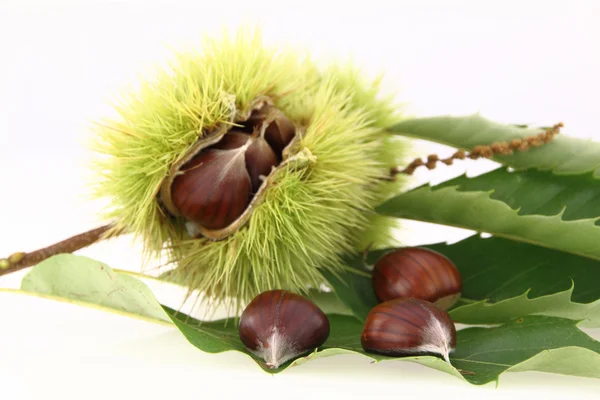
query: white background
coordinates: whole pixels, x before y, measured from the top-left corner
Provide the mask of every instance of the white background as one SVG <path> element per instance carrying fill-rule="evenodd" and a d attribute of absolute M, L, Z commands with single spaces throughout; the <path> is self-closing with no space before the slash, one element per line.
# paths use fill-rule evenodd
<path fill-rule="evenodd" d="M 202 33 L 217 35 L 223 26 L 234 28 L 244 23 L 260 23 L 267 43 L 307 48 L 320 58 L 351 57 L 371 73 L 386 71 L 386 88 L 399 92 L 409 114 L 420 115 L 480 113 L 501 122 L 547 125 L 565 121 L 564 134 L 600 139 L 597 120 L 600 88 L 600 7 L 598 2 L 556 1 L 532 2 L 440 1 L 334 3 L 324 2 L 195 1 L 187 3 L 137 1 L 123 2 L 0 2 L 0 255 L 38 248 L 99 224 L 95 216 L 101 204 L 87 200 L 85 164 L 91 155 L 84 149 L 91 121 L 109 113 L 108 100 L 120 89 L 169 55 L 169 49 L 199 43 Z M 343 398 L 413 397 L 450 398 L 561 398 L 575 394 L 582 398 L 597 398 L 600 381 L 537 373 L 505 374 L 499 386 L 472 387 L 450 376 L 411 363 L 391 362 L 373 365 L 359 356 L 339 356 L 311 362 L 273 377 L 263 373 L 246 357 L 236 353 L 209 355 L 194 349 L 176 330 L 97 311 L 16 294 L 0 293 L 0 399 L 179 398 Z M 119 268 L 139 270 L 139 247 L 125 239 L 101 244 L 81 252 Z M 408 223 L 400 238 L 411 244 L 464 238 L 466 231 Z M 469 170 L 473 174 L 490 167 L 491 163 L 464 163 L 451 168 L 417 174 L 417 181 L 443 179 Z M 171 286 L 153 286 L 160 301 L 177 306 L 182 294 Z M 20 274 L 0 279 L 0 287 L 18 287 Z M 450 150 L 419 144 L 414 153 Z"/>

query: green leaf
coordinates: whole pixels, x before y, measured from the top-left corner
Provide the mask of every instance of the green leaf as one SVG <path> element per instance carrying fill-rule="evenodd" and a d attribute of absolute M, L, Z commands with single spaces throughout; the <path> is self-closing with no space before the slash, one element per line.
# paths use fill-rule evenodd
<path fill-rule="evenodd" d="M 362 352 L 360 345 L 360 334 L 362 330 L 362 324 L 351 316 L 328 314 L 331 329 L 330 336 L 325 346 L 317 351 L 313 352 L 295 360 L 289 361 L 276 369 L 270 368 L 263 361 L 245 348 L 239 338 L 236 319 L 231 319 L 207 322 L 197 320 L 164 306 L 165 311 L 171 316 L 172 320 L 192 345 L 203 351 L 211 353 L 218 353 L 231 350 L 242 352 L 252 358 L 261 368 L 270 373 L 278 373 L 291 366 L 303 363 L 309 359 L 343 353 L 357 351 Z"/>
<path fill-rule="evenodd" d="M 290 367 L 299 365 L 313 359 L 341 354 L 359 354 L 369 357 L 372 361 L 389 360 L 397 360 L 394 358 L 364 353 L 359 339 L 364 325 L 352 316 L 328 314 L 331 329 L 329 338 L 323 347 L 309 353 L 294 360 L 288 362 L 276 369 L 268 368 L 264 362 L 249 351 L 242 345 L 237 332 L 236 321 L 232 319 L 209 322 L 200 321 L 165 307 L 165 311 L 171 316 L 173 321 L 192 345 L 205 352 L 216 353 L 233 350 L 241 352 L 249 356 L 265 371 L 273 374 L 281 372 Z M 406 361 L 414 361 L 460 377 L 461 373 L 438 357 L 430 356 L 415 356 L 398 359 Z"/>
<path fill-rule="evenodd" d="M 259 359 L 240 345 L 234 320 L 210 322 L 201 322 L 183 315 L 179 315 L 172 310 L 164 308 L 191 344 L 204 351 L 215 353 L 231 350 L 236 350 L 246 354 L 256 361 L 268 373 L 278 373 L 291 366 L 300 364 L 315 358 L 347 353 L 361 354 L 377 361 L 389 360 L 412 361 L 461 377 L 474 384 L 483 384 L 497 380 L 500 374 L 513 368 L 521 371 L 534 370 L 600 378 L 600 344 L 578 329 L 575 321 L 558 318 L 537 316 L 524 317 L 494 328 L 468 328 L 457 332 L 457 349 L 451 356 L 452 367 L 437 357 L 427 356 L 415 356 L 400 358 L 395 358 L 366 353 L 359 342 L 363 324 L 349 316 L 329 315 L 331 330 L 330 338 L 322 348 L 306 356 L 287 363 L 277 369 L 270 369 Z"/>
<path fill-rule="evenodd" d="M 428 186 L 423 186 L 388 200 L 377 208 L 378 213 L 390 216 L 453 226 L 488 233 L 517 241 L 524 242 L 594 259 L 600 260 L 600 226 L 595 225 L 596 218 L 564 221 L 560 214 L 552 216 L 536 215 L 520 215 L 504 202 L 490 198 L 491 193 L 478 191 L 472 192 L 461 191 L 456 187 L 432 188 Z"/>
<path fill-rule="evenodd" d="M 308 293 L 307 297 L 321 309 L 324 313 L 329 314 L 352 315 L 351 310 L 347 308 L 345 304 L 341 302 L 334 292 L 326 292 L 318 290 L 312 289 Z"/>
<path fill-rule="evenodd" d="M 544 130 L 497 123 L 484 118 L 479 115 L 457 117 L 445 116 L 405 120 L 389 128 L 391 132 L 411 137 L 428 140 L 463 149 L 471 149 L 475 146 L 488 144 L 536 135 Z M 553 141 L 539 148 L 531 149 L 525 152 L 517 152 L 509 156 L 495 156 L 495 160 L 503 164 L 519 169 L 534 168 L 544 170 L 550 170 L 558 174 L 578 174 L 590 172 L 596 176 L 600 175 L 600 143 L 587 140 L 558 135 Z"/>
<path fill-rule="evenodd" d="M 478 191 L 491 192 L 490 198 L 504 202 L 514 209 L 518 211 L 518 215 L 529 215 L 533 214 L 551 216 L 560 214 L 562 219 L 566 221 L 591 218 L 598 218 L 600 214 L 600 180 L 593 177 L 591 173 L 579 175 L 554 175 L 549 172 L 533 170 L 511 172 L 504 168 L 499 168 L 490 172 L 471 178 L 463 176 L 450 180 L 433 187 L 433 191 L 446 187 L 456 187 L 458 191 Z M 595 223 L 600 225 L 600 219 Z"/>
<path fill-rule="evenodd" d="M 472 324 L 491 324 L 502 323 L 520 316 L 535 314 L 561 317 L 581 321 L 583 325 L 590 327 L 600 327 L 600 288 L 597 283 L 600 279 L 600 262 L 585 258 L 528 244 L 495 237 L 486 239 L 474 235 L 457 243 L 451 244 L 436 244 L 422 246 L 444 254 L 453 261 L 459 270 L 463 281 L 462 294 L 463 299 L 450 313 L 455 321 Z M 335 276 L 328 274 L 326 278 L 340 300 L 359 320 L 364 321 L 369 311 L 378 303 L 371 285 L 370 272 L 363 265 L 362 255 L 346 258 L 347 272 Z M 372 265 L 390 249 L 370 252 L 365 263 Z"/>
<path fill-rule="evenodd" d="M 21 285 L 22 290 L 47 296 L 65 299 L 78 304 L 95 305 L 119 313 L 144 319 L 149 319 L 161 322 L 169 322 L 170 320 L 161 307 L 148 287 L 143 283 L 134 277 L 123 273 L 116 273 L 110 268 L 101 262 L 82 256 L 67 254 L 60 254 L 44 260 L 31 270 L 23 279 Z"/>
<path fill-rule="evenodd" d="M 464 279 L 463 290 L 463 299 L 449 311 L 452 318 L 455 322 L 467 324 L 495 324 L 504 323 L 521 316 L 532 315 L 538 315 L 551 316 L 580 321 L 582 326 L 591 327 L 600 327 L 600 299 L 587 304 L 578 303 L 573 301 L 574 285 L 563 291 L 557 291 L 550 294 L 532 297 L 533 290 L 527 290 L 512 296 L 513 289 L 508 287 L 507 283 L 513 283 L 510 275 L 506 274 L 494 281 L 494 277 L 476 279 L 478 275 L 476 271 L 465 272 L 464 267 L 487 266 L 485 257 L 479 264 L 465 264 L 458 261 L 457 265 Z M 371 279 L 349 271 L 339 277 L 329 277 L 329 283 L 342 303 L 346 305 L 358 320 L 364 322 L 370 310 L 378 304 L 371 288 Z M 506 285 L 507 292 L 497 292 L 506 297 L 496 302 L 488 301 L 485 294 L 476 297 L 481 291 L 480 282 L 484 292 L 488 290 L 493 291 Z M 535 286 L 538 292 L 553 291 L 548 279 Z M 365 295 L 354 297 L 352 291 L 358 287 Z M 503 265 L 510 258 L 510 254 L 498 263 Z M 440 250 L 437 245 L 424 247 Z M 485 275 L 485 268 L 483 268 L 482 275 Z M 593 279 L 592 284 L 599 281 Z"/>
<path fill-rule="evenodd" d="M 335 274 L 325 271 L 321 272 L 335 294 L 339 299 L 355 317 L 364 322 L 368 313 L 378 302 L 371 284 L 371 272 L 364 267 L 362 256 L 349 257 L 344 260 L 347 267 L 345 272 Z M 366 263 L 373 264 L 377 258 L 381 257 L 386 250 L 370 251 Z"/>
<path fill-rule="evenodd" d="M 472 383 L 481 384 L 496 380 L 501 373 L 512 370 L 536 370 L 600 378 L 600 344 L 581 332 L 575 325 L 575 321 L 549 317 L 524 317 L 500 326 L 491 328 L 468 328 L 458 332 L 456 352 L 450 357 L 454 366 L 470 373 L 463 378 Z M 264 368 L 262 362 L 245 349 L 238 337 L 235 319 L 207 322 L 202 322 L 166 307 L 162 308 L 143 283 L 128 275 L 117 274 L 103 264 L 84 257 L 65 255 L 54 257 L 35 267 L 26 277 L 23 288 L 33 292 L 62 297 L 80 304 L 99 305 L 103 308 L 154 319 L 167 315 L 193 345 L 204 351 L 214 353 L 235 350 L 248 355 Z M 331 334 L 323 348 L 288 363 L 277 370 L 267 370 L 272 373 L 280 372 L 290 366 L 301 364 L 314 358 L 346 353 L 362 354 L 372 360 L 388 360 L 393 358 L 363 353 L 360 341 L 362 323 L 352 316 L 330 314 Z M 439 358 L 431 356 L 416 356 L 397 359 L 419 363 L 461 377 L 461 372 Z"/>
<path fill-rule="evenodd" d="M 481 384 L 496 380 L 501 373 L 513 369 L 521 371 L 534 369 L 543 371 L 593 377 L 600 377 L 600 343 L 594 340 L 577 328 L 575 321 L 553 317 L 537 316 L 530 316 L 520 318 L 494 328 L 468 328 L 458 332 L 456 352 L 451 356 L 451 361 L 455 367 L 464 371 L 470 371 L 475 374 L 464 377 L 472 383 Z"/>
<path fill-rule="evenodd" d="M 600 262 L 566 253 L 528 244 L 496 237 L 484 238 L 474 235 L 453 244 L 436 244 L 423 246 L 441 253 L 453 261 L 459 270 L 463 281 L 462 296 L 474 300 L 488 300 L 495 302 L 522 295 L 527 291 L 530 299 L 566 291 L 572 291 L 572 300 L 581 303 L 592 302 L 600 298 Z"/>
<path fill-rule="evenodd" d="M 576 303 L 571 301 L 572 289 L 532 299 L 527 293 L 495 303 L 491 303 L 485 300 L 469 304 L 460 304 L 449 312 L 455 322 L 470 324 L 493 324 L 505 322 L 523 315 L 536 315 L 555 316 L 578 321 L 582 321 L 580 326 L 593 327 L 600 327 L 600 300 L 589 304 Z"/>
<path fill-rule="evenodd" d="M 485 239 L 475 235 L 454 244 L 438 244 L 423 246 L 444 254 L 454 262 L 459 270 L 463 281 L 462 297 L 472 300 L 481 300 L 474 303 L 460 305 L 450 312 L 454 320 L 462 323 L 483 324 L 500 323 L 519 316 L 533 314 L 556 316 L 582 321 L 585 326 L 600 326 L 600 288 L 597 283 L 600 279 L 600 262 L 541 247 L 494 237 Z"/>

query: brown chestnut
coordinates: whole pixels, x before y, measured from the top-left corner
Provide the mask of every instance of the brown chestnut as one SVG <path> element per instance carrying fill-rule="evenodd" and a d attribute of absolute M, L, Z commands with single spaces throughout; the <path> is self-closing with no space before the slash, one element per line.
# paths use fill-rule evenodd
<path fill-rule="evenodd" d="M 283 290 L 272 290 L 260 294 L 252 300 L 241 315 L 239 325 L 239 336 L 244 345 L 255 354 L 263 359 L 269 368 L 277 368 L 284 363 L 298 356 L 315 349 L 324 344 L 329 335 L 330 327 L 328 318 L 317 306 L 305 297 Z"/>
<path fill-rule="evenodd" d="M 275 153 L 264 138 L 260 137 L 254 137 L 246 152 L 246 166 L 251 180 L 253 193 L 256 193 L 260 187 L 263 181 L 263 177 L 268 176 L 274 166 L 275 167 L 278 163 L 278 159 Z"/>
<path fill-rule="evenodd" d="M 173 182 L 172 187 L 172 195 L 173 203 L 184 217 L 208 229 L 221 229 L 227 227 L 241 215 L 249 204 L 251 197 L 251 180 L 245 165 L 245 146 L 228 150 L 210 149 L 204 151 L 199 154 L 183 168 Z"/>
<path fill-rule="evenodd" d="M 364 351 L 389 356 L 403 356 L 432 353 L 440 355 L 449 363 L 449 353 L 454 350 L 456 343 L 456 332 L 454 324 L 447 312 L 440 309 L 433 304 L 424 300 L 403 298 L 388 301 L 375 306 L 369 313 L 361 337 L 361 341 Z"/>
<path fill-rule="evenodd" d="M 251 136 L 237 129 L 231 129 L 228 133 L 224 135 L 222 139 L 211 147 L 212 148 L 226 150 L 233 149 L 241 147 L 246 144 L 250 137 Z"/>
<path fill-rule="evenodd" d="M 265 131 L 265 138 L 277 154 L 281 155 L 283 149 L 293 140 L 295 133 L 295 128 L 293 123 L 288 118 L 283 115 L 278 115 L 267 127 Z"/>
<path fill-rule="evenodd" d="M 454 264 L 446 257 L 439 253 L 425 248 L 413 247 L 394 250 L 380 258 L 375 265 L 372 275 L 372 284 L 376 295 L 381 302 L 399 298 L 408 298 L 412 297 L 432 302 L 443 309 L 448 309 L 458 301 L 462 285 L 460 274 Z"/>
<path fill-rule="evenodd" d="M 245 161 L 252 185 L 252 192 L 256 193 L 261 185 L 264 177 L 268 176 L 271 171 L 278 163 L 278 158 L 274 151 L 263 137 L 256 135 L 251 136 L 237 129 L 229 132 L 218 142 L 211 148 L 224 149 L 232 149 L 241 147 L 248 143 L 245 155 Z"/>

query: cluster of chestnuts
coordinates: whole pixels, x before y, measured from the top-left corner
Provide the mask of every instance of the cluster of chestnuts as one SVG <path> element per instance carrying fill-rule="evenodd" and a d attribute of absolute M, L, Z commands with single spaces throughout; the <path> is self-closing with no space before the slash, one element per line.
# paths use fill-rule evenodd
<path fill-rule="evenodd" d="M 246 120 L 238 122 L 237 126 L 225 132 L 210 135 L 198 144 L 183 161 L 175 166 L 173 178 L 164 182 L 161 191 L 163 204 L 172 216 L 184 218 L 192 235 L 199 233 L 213 239 L 220 239 L 223 235 L 219 232 L 231 226 L 241 218 L 261 188 L 266 177 L 280 164 L 284 157 L 284 150 L 296 136 L 296 128 L 292 122 L 275 107 L 265 104 L 251 113 Z"/>
<path fill-rule="evenodd" d="M 372 281 L 375 294 L 382 302 L 371 310 L 367 317 L 361 337 L 361 342 L 365 351 L 388 356 L 402 356 L 420 354 L 436 354 L 441 356 L 449 363 L 449 353 L 454 350 L 456 343 L 456 330 L 453 322 L 445 310 L 452 306 L 460 297 L 461 279 L 457 269 L 451 261 L 439 253 L 423 248 L 403 248 L 391 252 L 380 258 L 374 267 Z M 307 298 L 283 290 L 273 290 L 258 295 L 247 307 L 241 315 L 239 329 L 240 338 L 247 348 L 265 361 L 268 367 L 277 368 L 284 363 L 323 345 L 328 338 L 330 326 L 326 315 Z"/>

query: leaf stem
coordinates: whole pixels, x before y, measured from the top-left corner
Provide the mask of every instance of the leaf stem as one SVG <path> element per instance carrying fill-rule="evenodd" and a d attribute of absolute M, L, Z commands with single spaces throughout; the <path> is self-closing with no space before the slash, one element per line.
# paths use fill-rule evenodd
<path fill-rule="evenodd" d="M 114 225 L 111 223 L 74 236 L 46 247 L 28 253 L 22 252 L 17 252 L 12 254 L 6 258 L 0 260 L 0 276 L 5 275 L 35 265 L 44 260 L 52 256 L 63 253 L 71 253 L 81 249 L 112 236 L 117 236 L 123 232 L 114 230 Z"/>

